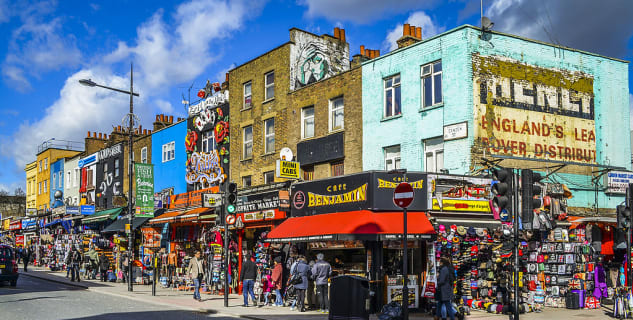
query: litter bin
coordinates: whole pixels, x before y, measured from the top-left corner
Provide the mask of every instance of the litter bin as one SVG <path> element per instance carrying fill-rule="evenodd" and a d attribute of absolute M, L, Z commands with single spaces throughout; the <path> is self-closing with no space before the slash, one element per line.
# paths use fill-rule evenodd
<path fill-rule="evenodd" d="M 367 278 L 355 276 L 339 276 L 331 279 L 330 292 L 329 320 L 350 319 L 369 319 L 369 282 Z"/>

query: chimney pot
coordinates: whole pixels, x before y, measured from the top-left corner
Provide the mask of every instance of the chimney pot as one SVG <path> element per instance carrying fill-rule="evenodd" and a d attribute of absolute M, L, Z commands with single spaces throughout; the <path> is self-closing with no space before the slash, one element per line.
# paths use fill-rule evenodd
<path fill-rule="evenodd" d="M 346 41 L 345 29 L 340 29 L 340 39 L 344 44 Z"/>
<path fill-rule="evenodd" d="M 142 130 L 142 125 L 139 125 L 139 132 L 143 131 Z"/>
<path fill-rule="evenodd" d="M 360 47 L 360 55 L 363 55 L 364 57 L 365 53 L 365 47 L 366 46 L 362 45 Z"/>
<path fill-rule="evenodd" d="M 102 139 L 102 133 L 98 133 L 98 138 L 101 139 Z"/>
<path fill-rule="evenodd" d="M 117 128 L 117 132 L 121 132 L 122 129 L 120 124 Z"/>
<path fill-rule="evenodd" d="M 169 116 L 169 121 L 168 121 L 170 124 L 173 123 L 173 116 Z"/>
<path fill-rule="evenodd" d="M 160 115 L 156 115 L 156 121 L 157 123 L 160 119 Z"/>
<path fill-rule="evenodd" d="M 380 50 L 376 50 L 376 57 L 379 57 L 380 55 Z"/>
<path fill-rule="evenodd" d="M 152 135 L 150 134 L 152 134 L 152 130 L 148 130 L 148 134 Z"/>
<path fill-rule="evenodd" d="M 335 27 L 334 30 L 334 38 L 339 39 L 340 39 L 340 29 L 337 27 Z"/>
<path fill-rule="evenodd" d="M 229 74 L 227 71 L 225 74 L 225 81 L 228 82 L 229 80 Z"/>
<path fill-rule="evenodd" d="M 97 133 L 95 132 L 93 132 L 93 138 L 96 138 L 97 137 Z"/>
<path fill-rule="evenodd" d="M 147 129 L 144 129 L 143 131 L 143 135 L 147 135 Z"/>
<path fill-rule="evenodd" d="M 411 35 L 410 34 L 410 24 L 406 23 L 408 24 L 404 24 L 403 29 L 403 36 Z"/>
<path fill-rule="evenodd" d="M 415 37 L 416 31 L 416 27 L 414 26 L 410 26 L 410 35 L 414 37 Z"/>
<path fill-rule="evenodd" d="M 87 131 L 87 138 L 90 138 L 90 131 Z"/>
<path fill-rule="evenodd" d="M 421 27 L 416 27 L 416 38 L 420 39 L 421 41 Z"/>

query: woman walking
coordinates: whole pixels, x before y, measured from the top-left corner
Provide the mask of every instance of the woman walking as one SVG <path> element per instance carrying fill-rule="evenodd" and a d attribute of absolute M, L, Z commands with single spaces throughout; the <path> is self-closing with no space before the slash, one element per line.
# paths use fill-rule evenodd
<path fill-rule="evenodd" d="M 439 291 L 436 296 L 438 298 L 437 315 L 438 317 L 442 317 L 442 307 L 445 307 L 447 314 L 451 320 L 455 320 L 455 314 L 452 306 L 453 296 L 453 292 L 455 277 L 455 271 L 452 267 L 450 260 L 446 257 L 442 257 L 440 260 L 440 269 L 438 281 L 438 286 L 437 290 Z"/>

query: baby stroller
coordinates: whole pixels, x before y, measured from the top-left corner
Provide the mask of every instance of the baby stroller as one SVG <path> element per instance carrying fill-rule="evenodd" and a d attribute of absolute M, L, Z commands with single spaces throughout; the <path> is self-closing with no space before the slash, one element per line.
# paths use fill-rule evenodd
<path fill-rule="evenodd" d="M 284 306 L 292 306 L 293 304 L 297 299 L 297 291 L 294 285 L 289 284 L 286 289 L 284 293 Z"/>

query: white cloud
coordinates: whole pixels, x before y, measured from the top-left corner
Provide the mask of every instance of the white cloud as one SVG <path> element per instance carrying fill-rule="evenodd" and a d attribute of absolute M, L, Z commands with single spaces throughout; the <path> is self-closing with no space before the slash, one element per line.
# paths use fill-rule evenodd
<path fill-rule="evenodd" d="M 154 103 L 161 112 L 167 114 L 171 114 L 175 113 L 175 110 L 171 103 L 167 101 L 161 99 L 157 99 Z"/>
<path fill-rule="evenodd" d="M 323 17 L 332 21 L 349 21 L 357 23 L 371 23 L 375 20 L 383 19 L 395 14 L 399 14 L 422 8 L 430 8 L 434 6 L 437 1 L 433 0 L 419 1 L 421 0 L 389 0 L 377 1 L 355 0 L 300 0 L 299 4 L 309 7 L 306 16 L 310 18 Z"/>
<path fill-rule="evenodd" d="M 437 26 L 425 12 L 421 11 L 411 13 L 405 23 L 413 25 L 417 27 L 421 27 L 421 34 L 423 40 L 438 34 L 444 31 L 445 27 Z M 382 51 L 388 52 L 397 49 L 397 40 L 403 36 L 403 24 L 398 24 L 397 26 L 389 31 L 382 45 Z"/>

